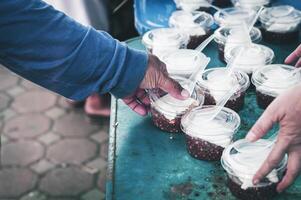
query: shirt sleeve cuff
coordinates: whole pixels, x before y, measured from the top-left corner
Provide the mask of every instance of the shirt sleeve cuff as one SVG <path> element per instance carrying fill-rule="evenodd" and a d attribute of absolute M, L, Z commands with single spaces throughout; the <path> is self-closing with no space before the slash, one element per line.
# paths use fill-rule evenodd
<path fill-rule="evenodd" d="M 125 58 L 124 67 L 125 65 L 124 70 L 122 74 L 123 74 L 117 85 L 111 90 L 111 92 L 115 97 L 119 98 L 123 98 L 132 94 L 136 91 L 143 79 L 148 65 L 148 57 L 147 53 L 127 47 L 126 60 Z"/>

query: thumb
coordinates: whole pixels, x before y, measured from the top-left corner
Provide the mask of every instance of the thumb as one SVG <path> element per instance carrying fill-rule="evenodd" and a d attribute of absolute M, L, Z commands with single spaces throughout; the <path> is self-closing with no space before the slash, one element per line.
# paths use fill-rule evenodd
<path fill-rule="evenodd" d="M 273 102 L 265 111 L 253 126 L 246 136 L 246 139 L 251 142 L 254 142 L 263 137 L 272 127 L 275 122 L 276 124 L 276 112 L 274 111 Z"/>
<path fill-rule="evenodd" d="M 159 84 L 159 88 L 168 93 L 175 98 L 182 100 L 186 99 L 190 96 L 189 92 L 182 87 L 178 82 L 168 76 L 164 76 L 164 80 Z"/>

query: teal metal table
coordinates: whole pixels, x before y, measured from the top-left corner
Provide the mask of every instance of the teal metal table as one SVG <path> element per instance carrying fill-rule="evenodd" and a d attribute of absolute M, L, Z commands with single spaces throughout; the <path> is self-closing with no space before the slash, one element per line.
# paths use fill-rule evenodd
<path fill-rule="evenodd" d="M 206 199 L 228 200 L 235 199 L 225 185 L 226 180 L 226 176 L 219 162 L 207 162 L 194 159 L 187 154 L 185 145 L 184 136 L 180 134 L 176 135 L 163 132 L 153 126 L 150 117 L 141 117 L 133 112 L 119 100 L 113 99 L 110 132 L 109 157 L 107 188 L 107 199 L 128 200 L 159 200 L 164 199 L 168 200 L 185 199 L 190 200 L 195 199 L 208 200 Z M 237 137 L 240 138 L 244 137 L 247 132 L 261 114 L 262 110 L 257 107 L 254 92 L 250 91 L 247 95 L 244 108 L 239 114 L 242 121 L 241 127 Z M 284 193 L 274 199 L 301 200 L 301 177 Z M 275 63 L 282 63 L 284 59 L 291 51 L 297 47 L 297 44 L 279 46 L 275 45 L 269 45 L 274 51 L 276 55 Z M 206 48 L 204 53 L 212 58 L 212 60 L 208 67 L 226 66 L 218 60 L 216 44 L 212 42 L 212 44 Z M 144 49 L 138 37 L 128 41 L 129 46 L 139 49 Z M 278 128 L 276 127 L 269 133 L 271 134 Z"/>

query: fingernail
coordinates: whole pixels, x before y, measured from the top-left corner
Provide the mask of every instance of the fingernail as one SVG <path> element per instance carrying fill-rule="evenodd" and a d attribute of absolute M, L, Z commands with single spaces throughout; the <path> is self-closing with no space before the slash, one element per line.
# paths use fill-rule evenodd
<path fill-rule="evenodd" d="M 256 140 L 256 135 L 252 132 L 251 131 L 247 134 L 246 139 L 251 142 L 252 142 Z"/>
<path fill-rule="evenodd" d="M 253 182 L 254 185 L 257 185 L 259 182 L 258 178 L 257 180 L 256 178 Z"/>
<path fill-rule="evenodd" d="M 190 96 L 189 92 L 185 89 L 184 88 L 181 92 L 181 96 L 186 97 L 184 98 L 188 98 Z"/>

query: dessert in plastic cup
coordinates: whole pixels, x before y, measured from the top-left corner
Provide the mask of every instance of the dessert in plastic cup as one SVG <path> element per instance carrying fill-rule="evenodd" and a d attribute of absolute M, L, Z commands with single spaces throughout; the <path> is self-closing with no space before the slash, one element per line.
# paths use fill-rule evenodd
<path fill-rule="evenodd" d="M 188 50 L 189 49 L 194 49 L 212 34 L 211 29 L 212 25 L 214 24 L 214 20 L 212 16 L 209 14 L 204 12 L 196 11 L 192 12 L 182 11 L 176 11 L 174 12 L 173 12 L 169 20 L 169 26 L 177 28 L 184 32 L 184 34 L 189 35 L 189 41 L 187 45 Z"/>
<path fill-rule="evenodd" d="M 193 108 L 202 105 L 204 100 L 204 96 L 198 95 L 194 92 L 191 97 L 185 100 L 179 100 L 173 97 L 169 94 L 167 94 L 161 91 L 152 91 L 152 95 L 150 95 L 151 102 L 151 106 L 150 111 L 154 125 L 160 129 L 164 131 L 172 133 L 176 133 L 181 132 L 180 124 L 182 116 L 187 112 Z M 172 77 L 176 80 L 182 85 L 187 79 L 180 77 Z"/>
<path fill-rule="evenodd" d="M 296 68 L 288 65 L 276 64 L 270 64 L 272 65 L 267 65 L 255 71 L 252 76 L 252 82 L 256 88 L 256 93 L 257 103 L 260 108 L 265 109 L 278 95 L 300 83 L 301 83 L 301 73 L 299 72 L 293 75 L 290 74 Z"/>
<path fill-rule="evenodd" d="M 270 0 L 231 0 L 233 4 L 235 7 L 239 7 L 244 9 L 248 9 L 257 10 L 262 6 L 266 6 L 270 4 Z"/>
<path fill-rule="evenodd" d="M 250 43 L 248 38 L 246 38 L 246 33 L 243 31 L 238 31 L 240 30 L 236 26 L 232 26 L 230 27 L 222 27 L 216 30 L 214 34 L 215 34 L 215 41 L 217 42 L 218 46 L 219 59 L 224 62 L 225 62 L 225 51 L 233 48 L 237 46 L 243 46 Z M 259 29 L 255 27 L 254 26 L 250 32 L 250 36 L 253 43 L 258 43 L 260 42 L 262 38 L 261 33 Z M 226 48 L 226 43 L 227 44 L 227 50 Z"/>
<path fill-rule="evenodd" d="M 268 42 L 279 43 L 296 42 L 299 40 L 299 36 L 300 28 L 299 28 L 301 20 L 301 11 L 297 10 L 291 6 L 283 5 L 281 6 L 277 6 L 264 9 L 261 14 L 259 18 L 261 24 L 261 28 L 264 40 Z"/>
<path fill-rule="evenodd" d="M 192 157 L 200 160 L 215 161 L 220 160 L 223 151 L 227 146 L 231 144 L 233 140 L 233 136 L 237 131 L 240 125 L 240 118 L 238 114 L 232 110 L 228 108 L 223 107 L 221 111 L 212 120 L 212 115 L 219 106 L 204 106 L 195 108 L 183 116 L 181 122 L 181 128 L 185 134 L 186 142 L 186 148 L 188 152 Z"/>
<path fill-rule="evenodd" d="M 159 28 L 147 32 L 143 35 L 142 40 L 142 42 L 146 48 L 147 52 L 155 55 L 159 57 L 160 58 L 165 54 L 167 54 L 172 51 L 178 49 L 185 49 L 187 45 L 190 37 L 178 29 L 176 28 Z"/>
<path fill-rule="evenodd" d="M 162 61 L 166 64 L 166 66 L 168 73 L 172 76 L 179 76 L 187 78 L 195 71 L 197 66 L 199 66 L 206 57 L 205 54 L 202 53 L 198 51 L 189 49 L 178 49 L 162 57 Z"/>
<path fill-rule="evenodd" d="M 174 1 L 176 4 L 177 8 L 182 10 L 190 12 L 195 11 L 205 11 L 209 10 L 208 5 L 209 2 L 211 4 L 213 0 L 174 0 Z"/>
<path fill-rule="evenodd" d="M 229 145 L 224 151 L 221 159 L 221 163 L 228 176 L 228 180 L 227 185 L 233 195 L 239 199 L 246 200 L 268 200 L 277 195 L 276 187 L 277 183 L 281 180 L 285 172 L 286 167 L 287 163 L 287 154 L 283 159 L 278 166 L 273 169 L 261 182 L 256 185 L 253 185 L 252 180 L 255 174 L 259 169 L 269 154 L 272 148 L 273 147 L 269 145 L 271 141 L 263 139 L 258 140 L 257 142 L 251 143 L 244 139 L 235 142 Z M 268 149 L 267 146 L 270 146 Z"/>
<path fill-rule="evenodd" d="M 227 8 L 223 9 L 223 12 L 219 11 L 218 11 L 214 14 L 214 18 L 216 22 L 220 27 L 229 26 L 241 26 L 242 23 L 250 24 L 252 20 L 256 14 L 257 13 L 253 10 L 241 9 L 243 8 L 230 7 L 232 8 Z M 226 13 L 227 15 L 224 14 Z"/>
<path fill-rule="evenodd" d="M 237 58 L 235 62 L 235 69 L 241 70 L 249 75 L 249 78 L 251 78 L 252 73 L 259 68 L 272 63 L 275 57 L 274 53 L 272 49 L 266 46 L 258 44 L 253 44 L 249 46 L 238 46 L 231 49 L 226 52 L 225 56 L 225 60 L 227 63 L 231 60 L 237 55 L 240 50 L 241 52 L 240 57 Z"/>
<path fill-rule="evenodd" d="M 239 85 L 239 89 L 228 101 L 225 106 L 237 112 L 238 112 L 243 108 L 246 91 L 250 84 L 250 82 L 247 74 L 243 72 L 238 70 L 234 70 L 232 74 L 228 75 L 229 71 L 225 68 L 221 68 L 213 68 L 205 70 L 202 76 L 198 81 L 197 86 L 197 92 L 201 95 L 203 94 L 205 97 L 204 105 L 214 105 L 222 99 L 224 95 L 228 93 L 234 87 Z"/>

